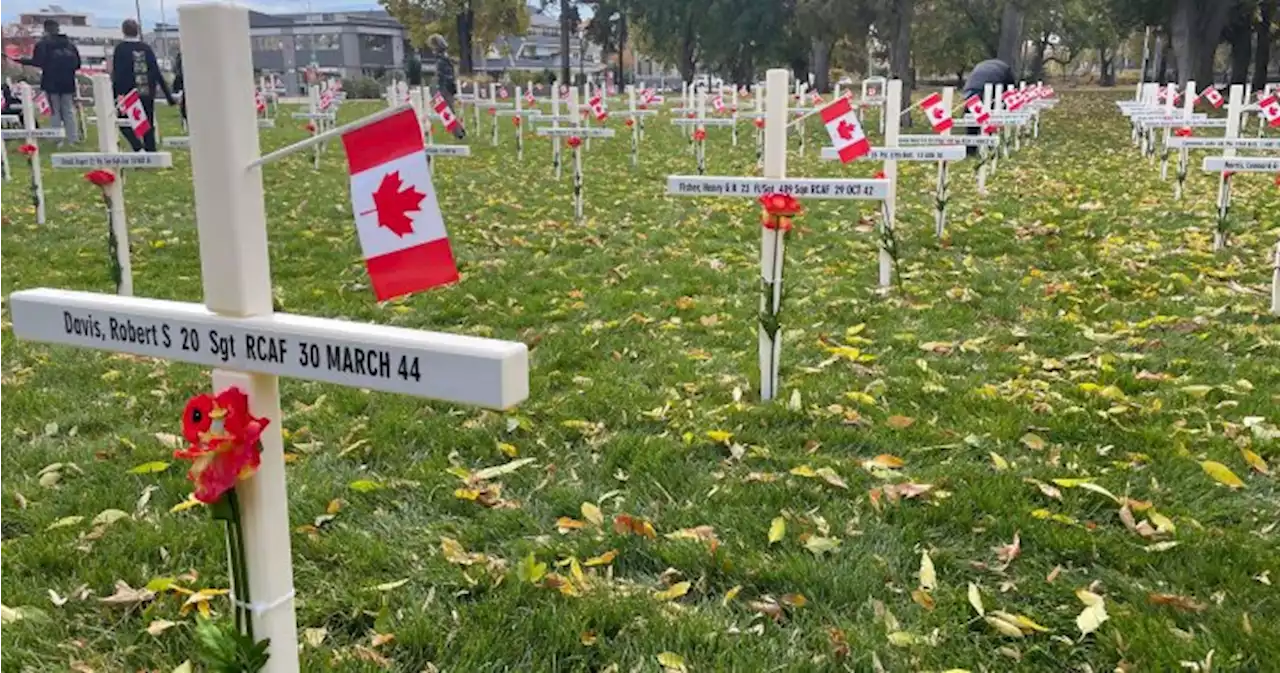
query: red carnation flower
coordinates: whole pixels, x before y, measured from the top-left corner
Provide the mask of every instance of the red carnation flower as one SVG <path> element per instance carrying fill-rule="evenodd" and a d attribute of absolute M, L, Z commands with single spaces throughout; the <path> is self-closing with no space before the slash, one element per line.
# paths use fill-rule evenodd
<path fill-rule="evenodd" d="M 693 112 L 689 112 L 686 116 L 690 119 L 694 119 L 697 115 Z"/>
<path fill-rule="evenodd" d="M 694 131 L 693 136 L 694 140 L 699 141 L 704 141 L 706 137 L 706 132 L 704 128 L 699 128 Z"/>
<path fill-rule="evenodd" d="M 518 127 L 522 124 L 521 117 L 519 116 L 513 116 L 512 118 L 512 122 L 514 126 Z"/>
<path fill-rule="evenodd" d="M 491 117 L 492 116 L 496 115 L 496 108 L 494 107 L 489 107 L 488 109 L 488 113 Z"/>
<path fill-rule="evenodd" d="M 34 155 L 38 152 L 38 148 L 36 145 L 29 143 L 25 143 L 18 148 L 18 152 L 25 156 L 30 157 Z"/>
<path fill-rule="evenodd" d="M 313 134 L 316 132 L 317 128 L 316 123 L 309 121 L 303 128 L 307 131 Z"/>
<path fill-rule="evenodd" d="M 875 173 L 873 177 L 875 179 L 885 179 L 886 175 L 884 171 L 880 170 Z"/>
<path fill-rule="evenodd" d="M 989 135 L 995 134 L 997 131 L 997 127 L 993 125 L 985 125 L 982 130 L 984 134 Z"/>
<path fill-rule="evenodd" d="M 755 118 L 753 121 L 756 128 L 760 129 L 764 128 L 765 124 L 765 120 L 761 118 Z"/>
<path fill-rule="evenodd" d="M 570 136 L 567 140 L 567 144 L 572 148 L 578 148 L 582 143 L 582 139 L 577 136 Z"/>
<path fill-rule="evenodd" d="M 110 185 L 115 181 L 116 177 L 112 171 L 101 169 L 95 169 L 85 173 L 84 177 L 93 184 L 100 187 L 105 187 Z"/>
<path fill-rule="evenodd" d="M 1173 135 L 1177 137 L 1191 137 L 1193 134 L 1193 129 L 1190 127 L 1182 127 L 1174 130 Z"/>
<path fill-rule="evenodd" d="M 634 119 L 630 118 L 626 118 L 623 123 L 629 128 L 633 126 L 635 122 L 634 123 Z"/>

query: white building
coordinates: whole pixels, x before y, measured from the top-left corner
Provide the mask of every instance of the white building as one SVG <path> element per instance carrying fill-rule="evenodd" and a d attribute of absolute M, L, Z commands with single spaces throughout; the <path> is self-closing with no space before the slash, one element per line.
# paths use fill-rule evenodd
<path fill-rule="evenodd" d="M 123 38 L 119 27 L 98 27 L 92 14 L 67 10 L 57 4 L 37 11 L 22 13 L 16 22 L 3 26 L 3 37 L 6 53 L 12 53 L 16 47 L 17 52 L 24 56 L 30 56 L 35 44 L 42 37 L 44 20 L 53 19 L 59 23 L 61 33 L 69 37 L 79 50 L 84 68 L 89 70 L 105 68 L 114 45 Z"/>

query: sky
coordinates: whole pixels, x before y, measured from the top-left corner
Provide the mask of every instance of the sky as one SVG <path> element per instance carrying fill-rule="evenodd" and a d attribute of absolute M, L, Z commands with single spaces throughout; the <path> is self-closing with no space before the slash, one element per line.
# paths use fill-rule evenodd
<path fill-rule="evenodd" d="M 86 3 L 82 0 L 6 0 L 0 16 L 6 24 L 16 19 L 19 14 L 44 8 L 55 3 L 70 11 L 83 11 L 92 14 L 96 23 L 116 24 L 125 18 L 133 17 L 137 14 L 134 0 L 95 0 L 91 3 Z M 258 11 L 273 13 L 313 11 L 324 12 L 358 9 L 380 9 L 376 0 L 312 0 L 308 3 L 304 0 L 238 0 L 238 3 Z M 160 0 L 139 0 L 143 21 L 148 28 L 161 20 L 162 13 Z M 183 0 L 170 0 L 163 3 L 163 17 L 173 24 L 177 21 L 177 5 L 183 4 Z"/>

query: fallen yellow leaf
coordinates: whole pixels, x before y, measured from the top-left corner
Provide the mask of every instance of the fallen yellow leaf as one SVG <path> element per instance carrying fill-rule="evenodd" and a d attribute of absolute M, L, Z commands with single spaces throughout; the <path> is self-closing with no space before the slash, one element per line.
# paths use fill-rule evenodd
<path fill-rule="evenodd" d="M 1251 468 L 1264 475 L 1269 475 L 1270 471 L 1269 467 L 1265 460 L 1258 454 L 1246 448 L 1241 448 L 1241 454 L 1245 461 Z"/>
<path fill-rule="evenodd" d="M 887 418 L 885 422 L 890 427 L 896 429 L 904 429 L 911 426 L 915 422 L 915 418 L 899 415 L 892 415 Z"/>
<path fill-rule="evenodd" d="M 773 544 L 783 539 L 786 533 L 786 520 L 782 517 L 775 517 L 771 522 L 768 534 L 768 540 L 769 544 Z"/>
<path fill-rule="evenodd" d="M 1244 482 L 1226 466 L 1220 462 L 1206 460 L 1200 463 L 1203 470 L 1213 479 L 1233 489 L 1242 488 L 1245 486 Z"/>
<path fill-rule="evenodd" d="M 669 601 L 683 596 L 687 594 L 691 586 L 691 582 L 686 581 L 677 583 L 662 591 L 655 592 L 654 599 L 661 601 Z"/>

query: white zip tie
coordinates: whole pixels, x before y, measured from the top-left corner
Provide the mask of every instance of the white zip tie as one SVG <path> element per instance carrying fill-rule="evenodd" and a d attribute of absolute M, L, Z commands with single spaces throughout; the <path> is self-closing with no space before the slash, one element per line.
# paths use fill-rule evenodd
<path fill-rule="evenodd" d="M 239 600 L 232 596 L 231 601 L 234 606 L 238 608 L 250 611 L 254 617 L 259 617 L 293 600 L 296 595 L 296 590 L 292 588 L 289 592 L 277 599 L 268 603 L 254 602 L 247 604 Z"/>

